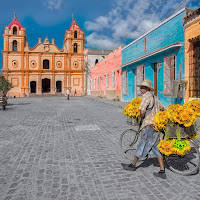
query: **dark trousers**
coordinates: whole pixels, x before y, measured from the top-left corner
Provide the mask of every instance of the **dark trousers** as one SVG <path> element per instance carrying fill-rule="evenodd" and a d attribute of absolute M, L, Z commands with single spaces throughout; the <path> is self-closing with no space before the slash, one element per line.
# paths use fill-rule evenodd
<path fill-rule="evenodd" d="M 67 98 L 69 101 L 69 95 L 68 93 Z"/>

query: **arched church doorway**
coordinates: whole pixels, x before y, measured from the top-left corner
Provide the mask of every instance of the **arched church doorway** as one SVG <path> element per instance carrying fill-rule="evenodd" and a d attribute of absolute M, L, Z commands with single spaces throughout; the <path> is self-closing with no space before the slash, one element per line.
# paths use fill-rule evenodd
<path fill-rule="evenodd" d="M 30 84 L 30 92 L 32 93 L 36 93 L 36 81 L 31 81 Z"/>
<path fill-rule="evenodd" d="M 42 79 L 42 93 L 46 93 L 50 92 L 50 79 L 44 78 L 46 79 Z"/>
<path fill-rule="evenodd" d="M 62 92 L 62 82 L 61 81 L 57 81 L 56 84 L 56 92 Z"/>

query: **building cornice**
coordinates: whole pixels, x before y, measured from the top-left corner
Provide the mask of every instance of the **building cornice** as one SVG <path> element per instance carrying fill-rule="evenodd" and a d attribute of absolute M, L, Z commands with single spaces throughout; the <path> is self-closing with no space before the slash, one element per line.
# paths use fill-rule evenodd
<path fill-rule="evenodd" d="M 183 44 L 178 42 L 173 44 L 172 44 L 157 50 L 146 55 L 140 57 L 129 62 L 124 64 L 121 66 L 123 68 L 124 67 L 132 64 L 143 60 L 150 57 L 163 52 L 170 49 L 177 48 L 181 47 L 182 45 Z"/>

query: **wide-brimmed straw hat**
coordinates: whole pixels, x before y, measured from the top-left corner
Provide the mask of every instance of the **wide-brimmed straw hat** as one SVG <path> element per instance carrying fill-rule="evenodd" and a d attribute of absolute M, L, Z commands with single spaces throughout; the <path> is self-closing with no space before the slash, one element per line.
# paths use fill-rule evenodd
<path fill-rule="evenodd" d="M 138 87 L 144 86 L 149 88 L 151 90 L 149 91 L 154 91 L 154 87 L 153 89 L 151 80 L 147 79 L 145 79 L 141 84 L 135 85 Z"/>

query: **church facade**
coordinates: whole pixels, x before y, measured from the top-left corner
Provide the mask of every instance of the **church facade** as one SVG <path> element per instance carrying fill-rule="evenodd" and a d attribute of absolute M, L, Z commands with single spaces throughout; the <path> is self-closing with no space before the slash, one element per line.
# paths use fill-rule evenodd
<path fill-rule="evenodd" d="M 55 43 L 54 39 L 50 40 L 46 37 L 43 42 L 42 39 L 38 37 L 38 43 L 32 48 L 30 48 L 27 39 L 26 28 L 21 25 L 17 17 L 15 16 L 11 23 L 5 27 L 3 36 L 2 65 L 2 72 L 6 79 L 8 79 L 14 87 L 9 91 L 8 96 L 14 97 L 23 97 L 27 96 L 48 94 L 52 95 L 59 94 L 65 94 L 68 87 L 72 95 L 76 91 L 76 95 L 83 95 L 83 86 L 84 50 L 85 40 L 84 33 L 80 28 L 75 20 L 73 20 L 69 29 L 65 32 L 63 44 L 63 48 L 59 49 Z"/>

